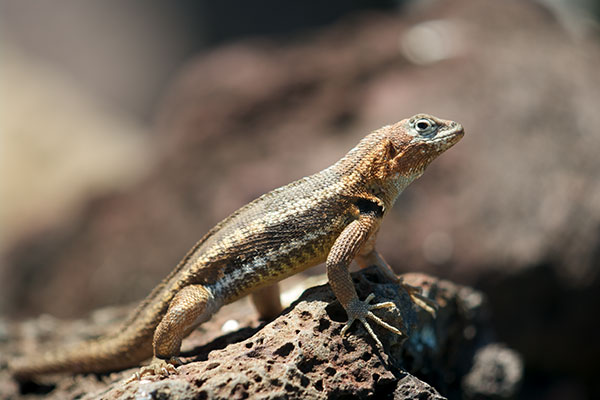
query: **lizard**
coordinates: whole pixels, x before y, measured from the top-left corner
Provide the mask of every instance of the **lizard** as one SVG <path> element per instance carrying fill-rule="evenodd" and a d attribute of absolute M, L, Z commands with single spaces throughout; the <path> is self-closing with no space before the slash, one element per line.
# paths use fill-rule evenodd
<path fill-rule="evenodd" d="M 355 259 L 360 268 L 375 264 L 391 280 L 400 283 L 417 305 L 433 313 L 436 304 L 421 294 L 419 289 L 403 283 L 374 247 L 382 218 L 389 212 L 400 193 L 413 181 L 422 175 L 426 167 L 439 155 L 459 141 L 465 133 L 459 123 L 424 114 L 417 115 L 371 132 L 342 158 L 328 168 L 265 194 L 236 211 L 212 228 L 188 253 L 168 276 L 160 282 L 114 333 L 65 349 L 56 349 L 40 355 L 18 358 L 8 365 L 17 380 L 27 380 L 39 375 L 53 373 L 101 373 L 134 367 L 151 358 L 150 364 L 140 369 L 133 379 L 148 375 L 167 375 L 175 373 L 182 340 L 201 324 L 209 319 L 222 306 L 249 294 L 262 318 L 273 318 L 282 310 L 276 282 L 325 261 L 328 281 L 336 297 L 347 313 L 348 320 L 339 333 L 344 336 L 355 320 L 361 322 L 378 347 L 384 348 L 367 319 L 401 336 L 402 331 L 379 318 L 373 311 L 396 306 L 391 302 L 371 304 L 373 293 L 364 300 L 359 299 L 349 272 L 349 265 Z"/>

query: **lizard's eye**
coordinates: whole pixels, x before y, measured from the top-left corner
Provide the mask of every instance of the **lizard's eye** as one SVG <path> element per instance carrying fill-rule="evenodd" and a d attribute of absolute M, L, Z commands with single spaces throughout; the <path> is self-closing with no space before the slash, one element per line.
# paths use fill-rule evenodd
<path fill-rule="evenodd" d="M 421 118 L 421 119 L 416 120 L 413 125 L 413 128 L 421 135 L 429 135 L 433 133 L 437 130 L 437 126 L 434 121 L 425 118 Z"/>

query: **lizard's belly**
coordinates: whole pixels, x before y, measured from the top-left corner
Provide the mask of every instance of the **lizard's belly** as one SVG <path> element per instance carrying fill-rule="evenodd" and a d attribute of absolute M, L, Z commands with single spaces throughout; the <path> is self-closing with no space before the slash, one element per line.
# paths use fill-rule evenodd
<path fill-rule="evenodd" d="M 261 248 L 243 252 L 228 259 L 222 275 L 219 279 L 204 285 L 216 299 L 221 299 L 226 304 L 234 301 L 250 293 L 259 288 L 274 283 L 325 261 L 330 250 L 343 227 L 339 224 L 333 223 L 323 228 L 311 230 L 302 235 L 288 237 L 283 240 L 274 240 Z"/>

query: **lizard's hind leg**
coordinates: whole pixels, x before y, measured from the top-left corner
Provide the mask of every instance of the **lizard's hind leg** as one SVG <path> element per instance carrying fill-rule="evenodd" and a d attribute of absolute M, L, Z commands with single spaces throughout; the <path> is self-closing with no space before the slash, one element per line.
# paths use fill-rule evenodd
<path fill-rule="evenodd" d="M 154 333 L 153 344 L 154 356 L 150 365 L 142 368 L 133 378 L 139 378 L 146 375 L 167 375 L 177 372 L 174 366 L 182 364 L 178 358 L 182 341 L 197 326 L 211 317 L 215 309 L 212 295 L 201 285 L 189 285 L 180 290 L 173 298 L 166 313 Z"/>
<path fill-rule="evenodd" d="M 273 319 L 280 314 L 283 309 L 281 304 L 280 295 L 280 291 L 278 283 L 277 283 L 263 287 L 257 290 L 251 294 L 252 301 L 259 315 L 260 319 L 267 320 Z"/>

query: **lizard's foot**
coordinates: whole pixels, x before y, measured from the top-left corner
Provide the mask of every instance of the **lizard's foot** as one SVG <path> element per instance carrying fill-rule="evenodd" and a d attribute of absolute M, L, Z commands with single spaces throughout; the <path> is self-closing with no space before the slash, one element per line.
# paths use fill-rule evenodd
<path fill-rule="evenodd" d="M 183 363 L 176 357 L 171 357 L 168 361 L 154 357 L 151 362 L 150 365 L 142 367 L 139 371 L 132 375 L 125 383 L 128 383 L 141 380 L 144 376 L 158 376 L 165 377 L 177 373 L 176 365 L 178 366 Z"/>
<path fill-rule="evenodd" d="M 426 297 L 422 293 L 422 288 L 420 287 L 413 286 L 403 282 L 400 283 L 410 296 L 412 301 L 420 307 L 435 317 L 438 306 L 436 302 Z"/>
<path fill-rule="evenodd" d="M 375 296 L 374 294 L 370 294 L 364 301 L 361 301 L 357 298 L 351 301 L 346 309 L 348 316 L 348 321 L 342 329 L 341 332 L 342 337 L 347 331 L 355 320 L 360 321 L 376 343 L 378 347 L 383 348 L 382 344 L 375 334 L 366 318 L 369 318 L 381 326 L 399 335 L 404 335 L 401 331 L 385 322 L 371 312 L 371 310 L 386 308 L 396 308 L 395 304 L 392 302 L 386 302 L 370 305 L 368 304 Z"/>

